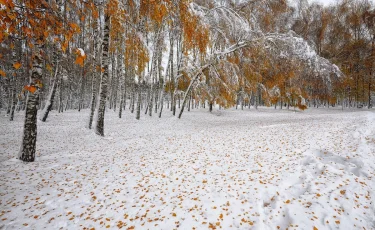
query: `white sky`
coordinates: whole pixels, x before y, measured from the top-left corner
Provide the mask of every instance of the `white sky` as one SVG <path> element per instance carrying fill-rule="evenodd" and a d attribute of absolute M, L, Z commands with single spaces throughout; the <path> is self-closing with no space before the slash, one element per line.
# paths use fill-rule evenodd
<path fill-rule="evenodd" d="M 325 6 L 327 6 L 331 4 L 331 3 L 335 3 L 337 1 L 335 0 L 309 0 L 309 2 L 317 2 Z"/>
<path fill-rule="evenodd" d="M 327 6 L 334 3 L 338 2 L 340 0 L 308 0 L 308 2 L 313 3 L 311 2 L 316 2 L 324 6 Z M 295 6 L 295 4 L 296 4 L 298 0 L 288 0 L 289 4 L 293 6 Z"/>

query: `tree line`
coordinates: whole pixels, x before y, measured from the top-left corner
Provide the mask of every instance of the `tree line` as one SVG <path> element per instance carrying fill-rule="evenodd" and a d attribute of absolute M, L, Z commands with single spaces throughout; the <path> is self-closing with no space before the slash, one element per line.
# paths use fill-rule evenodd
<path fill-rule="evenodd" d="M 285 0 L 233 1 L 197 0 L 0 0 L 0 106 L 13 121 L 15 111 L 25 110 L 25 121 L 19 158 L 24 161 L 34 161 L 37 132 L 37 118 L 45 123 L 51 110 L 61 112 L 74 109 L 79 111 L 86 109 L 87 127 L 104 137 L 104 119 L 106 109 L 116 110 L 120 119 L 124 110 L 129 110 L 137 120 L 142 115 L 161 117 L 165 110 L 180 118 L 185 110 L 207 106 L 210 112 L 215 104 L 225 108 L 236 106 L 241 108 L 262 105 L 304 109 L 310 106 L 372 107 L 371 95 L 374 91 L 375 23 L 375 3 L 365 0 L 343 0 L 327 7 L 301 0 L 289 3 Z"/>

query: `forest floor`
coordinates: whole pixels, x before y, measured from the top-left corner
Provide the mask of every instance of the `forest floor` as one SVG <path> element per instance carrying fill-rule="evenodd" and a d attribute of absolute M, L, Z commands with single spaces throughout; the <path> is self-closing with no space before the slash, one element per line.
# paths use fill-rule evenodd
<path fill-rule="evenodd" d="M 37 160 L 32 163 L 23 163 L 15 158 L 19 148 L 24 117 L 22 113 L 17 113 L 14 121 L 10 123 L 1 110 L 0 120 L 0 229 L 81 229 L 85 228 L 166 229 L 312 229 L 375 229 L 375 111 L 343 111 L 335 109 L 313 109 L 302 112 L 261 108 L 257 110 L 215 110 L 212 114 L 202 110 L 185 111 L 181 120 L 171 116 L 168 110 L 162 118 L 143 116 L 139 122 L 126 109 L 124 118 L 119 119 L 113 111 L 106 112 L 105 137 L 100 137 L 85 127 L 89 111 L 70 111 L 59 114 L 53 110 L 46 123 L 38 122 Z"/>

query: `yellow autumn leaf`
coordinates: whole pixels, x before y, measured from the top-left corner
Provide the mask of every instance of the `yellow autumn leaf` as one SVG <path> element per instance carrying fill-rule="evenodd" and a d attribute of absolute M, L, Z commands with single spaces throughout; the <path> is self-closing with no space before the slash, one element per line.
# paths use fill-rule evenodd
<path fill-rule="evenodd" d="M 51 72 L 52 72 L 52 66 L 49 64 L 47 64 L 46 67 L 47 70 Z"/>
<path fill-rule="evenodd" d="M 17 62 L 13 64 L 13 66 L 15 69 L 19 69 L 22 65 L 21 63 Z"/>
<path fill-rule="evenodd" d="M 68 42 L 65 42 L 61 44 L 61 48 L 64 53 L 65 53 L 66 50 L 68 45 Z"/>
<path fill-rule="evenodd" d="M 74 30 L 72 31 L 79 32 L 80 30 L 80 28 L 78 24 L 74 23 L 70 23 L 70 27 Z"/>
<path fill-rule="evenodd" d="M 37 80 L 35 84 L 36 87 L 41 88 L 43 87 L 43 85 L 42 81 L 38 80 Z"/>
<path fill-rule="evenodd" d="M 317 229 L 314 225 L 313 230 L 318 230 L 318 227 Z"/>
<path fill-rule="evenodd" d="M 78 56 L 76 59 L 75 63 L 81 66 L 82 67 L 83 67 L 85 58 L 82 56 Z"/>
<path fill-rule="evenodd" d="M 289 204 L 290 202 L 290 200 L 285 201 L 286 204 Z"/>
<path fill-rule="evenodd" d="M 6 73 L 4 71 L 0 70 L 0 75 L 4 77 L 6 77 Z"/>
<path fill-rule="evenodd" d="M 32 93 L 33 93 L 38 89 L 34 86 L 30 86 L 28 85 L 24 87 L 24 89 Z"/>
<path fill-rule="evenodd" d="M 86 55 L 84 53 L 81 49 L 76 49 L 75 53 L 77 56 L 75 63 L 81 66 L 82 68 L 84 65 L 84 60 L 86 59 Z"/>

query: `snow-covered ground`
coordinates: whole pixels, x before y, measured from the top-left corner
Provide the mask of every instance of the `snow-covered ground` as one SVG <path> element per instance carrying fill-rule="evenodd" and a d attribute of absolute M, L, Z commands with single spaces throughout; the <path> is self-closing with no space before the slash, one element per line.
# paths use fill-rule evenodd
<path fill-rule="evenodd" d="M 0 229 L 101 229 L 105 228 L 144 229 L 296 229 L 375 229 L 375 111 L 350 112 L 338 110 L 316 109 L 303 112 L 283 111 L 263 108 L 258 111 L 253 110 L 218 110 L 211 114 L 202 110 L 186 111 L 180 121 L 166 112 L 162 118 L 143 116 L 139 122 L 126 110 L 126 116 L 119 120 L 111 110 L 106 113 L 104 139 L 85 128 L 89 111 L 69 111 L 60 115 L 53 111 L 45 124 L 38 121 L 37 161 L 33 163 L 23 163 L 15 159 L 19 147 L 23 118 L 23 113 L 17 113 L 14 122 L 9 122 L 2 111 L 0 120 Z"/>

